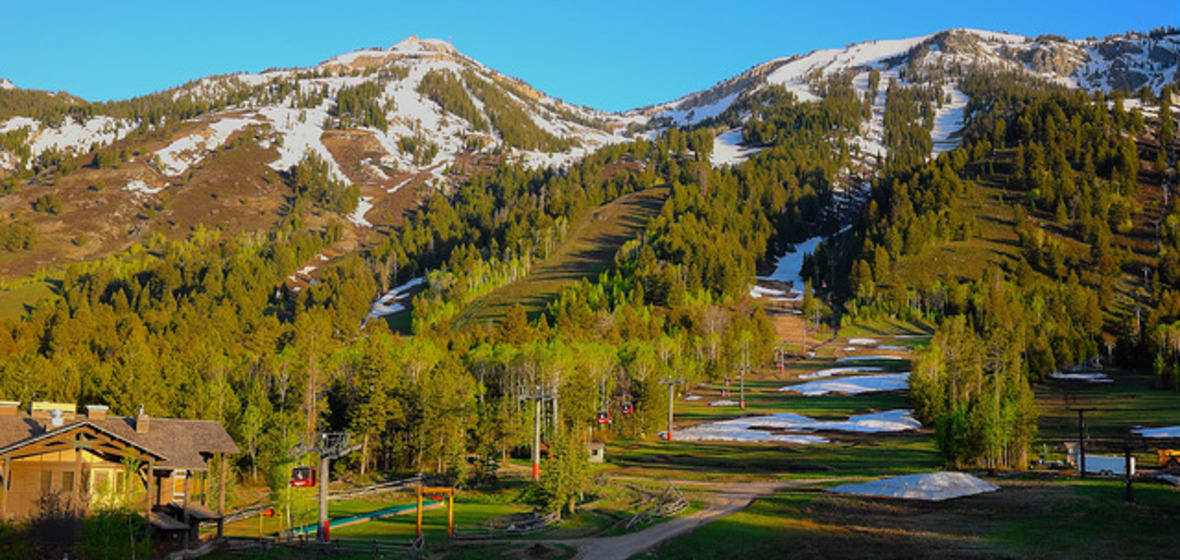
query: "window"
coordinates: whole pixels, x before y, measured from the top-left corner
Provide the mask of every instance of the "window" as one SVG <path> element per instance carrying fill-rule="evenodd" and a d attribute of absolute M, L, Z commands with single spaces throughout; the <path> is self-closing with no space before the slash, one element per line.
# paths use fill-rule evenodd
<path fill-rule="evenodd" d="M 61 473 L 61 485 L 60 490 L 64 492 L 73 492 L 74 488 L 74 477 L 75 473 L 70 471 L 66 471 Z"/>
<path fill-rule="evenodd" d="M 41 478 L 40 483 L 41 494 L 48 494 L 52 492 L 52 471 L 43 470 L 40 474 Z"/>
<path fill-rule="evenodd" d="M 96 471 L 94 474 L 93 489 L 98 493 L 103 493 L 112 492 L 114 489 L 108 486 L 108 473 L 105 471 Z"/>

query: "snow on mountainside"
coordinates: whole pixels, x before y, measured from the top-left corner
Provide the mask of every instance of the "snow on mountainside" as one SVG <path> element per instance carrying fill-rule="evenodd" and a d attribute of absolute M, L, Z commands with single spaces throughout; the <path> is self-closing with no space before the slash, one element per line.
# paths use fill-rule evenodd
<path fill-rule="evenodd" d="M 0 179 L 11 192 L 0 199 L 0 214 L 28 223 L 42 234 L 36 248 L 15 261 L 0 264 L 0 276 L 19 276 L 51 263 L 99 258 L 160 235 L 180 238 L 197 228 L 219 229 L 228 235 L 268 231 L 291 213 L 292 191 L 285 173 L 310 154 L 316 155 L 331 178 L 355 186 L 360 198 L 355 209 L 344 212 L 316 209 L 303 225 L 324 228 L 335 222 L 348 223 L 333 257 L 353 251 L 373 230 L 395 227 L 434 190 L 443 190 L 505 162 L 544 167 L 565 165 L 606 145 L 627 141 L 637 120 L 566 103 L 541 93 L 520 80 L 503 75 L 462 54 L 443 41 L 410 37 L 388 48 L 361 50 L 337 56 L 314 66 L 207 77 L 131 100 L 95 104 L 58 92 L 23 90 L 4 82 L 0 94 Z M 37 212 L 35 201 L 51 194 L 62 203 L 57 213 Z"/>
<path fill-rule="evenodd" d="M 361 50 L 335 57 L 312 68 L 271 70 L 260 73 L 208 77 L 170 91 L 175 102 L 201 101 L 246 91 L 246 98 L 225 110 L 196 117 L 191 122 L 203 125 L 200 130 L 177 138 L 154 154 L 159 160 L 158 172 L 174 177 L 199 164 L 207 153 L 217 150 L 233 133 L 250 124 L 264 128 L 279 156 L 268 164 L 275 170 L 285 170 L 300 160 L 307 151 L 315 152 L 329 162 L 337 178 L 348 179 L 320 138 L 332 128 L 351 128 L 372 134 L 388 153 L 384 161 L 403 170 L 440 169 L 472 145 L 475 137 L 483 150 L 490 151 L 500 145 L 526 164 L 540 166 L 561 165 L 609 143 L 626 140 L 620 132 L 629 121 L 618 116 L 573 105 L 545 96 L 518 80 L 504 76 L 463 55 L 443 41 L 410 37 L 386 49 Z M 49 127 L 34 119 L 18 116 L 0 124 L 0 131 L 29 128 L 33 159 L 49 148 L 77 155 L 120 139 L 138 124 L 98 115 L 83 123 L 68 120 L 62 125 Z M 475 78 L 505 92 L 510 108 L 486 108 L 479 99 L 471 99 L 483 119 L 492 121 L 493 128 L 480 130 L 462 117 L 448 111 L 421 91 L 423 77 L 442 72 L 466 85 L 466 94 L 476 97 L 467 82 Z M 376 84 L 381 88 L 375 101 L 384 108 L 388 127 L 342 125 L 335 118 L 336 96 L 343 88 L 355 88 L 364 84 Z M 516 146 L 506 140 L 490 111 L 510 112 L 526 115 L 530 122 L 510 124 L 544 131 L 561 146 Z M 424 139 L 436 145 L 437 152 L 432 159 L 414 155 L 403 139 Z M 319 101 L 309 105 L 308 98 Z"/>
<path fill-rule="evenodd" d="M 868 72 L 875 69 L 881 73 L 880 92 L 886 92 L 891 81 L 906 83 L 901 74 L 908 67 L 919 69 L 945 69 L 973 66 L 1025 71 L 1064 85 L 1092 90 L 1123 89 L 1133 91 L 1145 85 L 1157 92 L 1165 85 L 1180 79 L 1180 35 L 1128 34 L 1099 39 L 1073 40 L 1050 36 L 1035 39 L 1019 35 L 967 29 L 957 29 L 909 39 L 869 41 L 838 49 L 819 50 L 766 62 L 709 89 L 666 103 L 628 112 L 627 116 L 647 118 L 655 126 L 693 125 L 719 115 L 744 96 L 769 84 L 779 85 L 794 93 L 801 102 L 820 99 L 812 85 L 820 78 L 847 71 L 854 72 L 853 84 L 863 93 L 868 91 Z M 933 122 L 934 155 L 955 147 L 967 98 L 959 89 L 954 73 L 947 73 L 943 86 L 948 103 L 943 103 Z M 881 153 L 884 95 L 877 96 L 872 116 L 858 142 L 865 154 Z"/>

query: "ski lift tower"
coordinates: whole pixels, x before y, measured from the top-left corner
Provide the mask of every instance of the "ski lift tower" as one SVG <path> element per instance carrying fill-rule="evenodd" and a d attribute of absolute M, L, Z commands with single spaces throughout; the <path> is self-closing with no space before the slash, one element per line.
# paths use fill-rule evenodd
<path fill-rule="evenodd" d="M 318 470 L 318 507 L 317 540 L 321 542 L 328 542 L 330 538 L 330 526 L 328 514 L 328 488 L 330 480 L 330 461 L 343 456 L 352 450 L 348 445 L 349 438 L 347 433 L 343 432 L 322 432 L 324 433 L 304 435 L 301 444 L 295 451 L 295 455 L 302 455 L 306 453 L 317 453 L 320 457 L 320 464 Z"/>

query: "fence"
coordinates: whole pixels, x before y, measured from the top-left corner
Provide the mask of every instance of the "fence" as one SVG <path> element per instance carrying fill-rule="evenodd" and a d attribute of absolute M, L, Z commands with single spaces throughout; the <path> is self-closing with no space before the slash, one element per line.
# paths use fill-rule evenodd
<path fill-rule="evenodd" d="M 630 529 L 635 526 L 647 523 L 657 519 L 674 515 L 688 507 L 688 502 L 679 489 L 670 484 L 656 504 L 637 513 L 626 523 L 625 528 Z"/>
<path fill-rule="evenodd" d="M 545 530 L 560 521 L 560 512 L 553 512 L 546 515 L 534 514 L 533 517 L 518 524 L 512 524 L 505 527 L 489 527 L 481 529 L 454 530 L 454 539 L 465 540 L 488 539 L 509 536 L 522 536 L 536 533 Z"/>

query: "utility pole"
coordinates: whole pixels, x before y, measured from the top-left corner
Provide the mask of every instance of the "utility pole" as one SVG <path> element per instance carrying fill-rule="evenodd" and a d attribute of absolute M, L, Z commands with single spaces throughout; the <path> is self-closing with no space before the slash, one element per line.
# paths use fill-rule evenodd
<path fill-rule="evenodd" d="M 746 373 L 750 368 L 748 344 L 748 340 L 743 340 L 742 355 L 742 360 L 741 365 L 738 366 L 739 376 L 739 406 L 741 409 L 745 409 L 744 387 L 744 377 Z"/>
<path fill-rule="evenodd" d="M 320 456 L 317 479 L 318 495 L 317 541 L 327 543 L 330 539 L 330 523 L 328 515 L 328 491 L 330 480 L 330 461 L 341 457 L 353 450 L 348 446 L 349 436 L 344 432 L 325 432 L 314 435 L 289 453 L 297 457 L 307 453 L 316 453 Z"/>
<path fill-rule="evenodd" d="M 1085 422 L 1084 413 L 1090 411 L 1098 410 L 1095 408 L 1073 408 L 1078 414 L 1079 446 L 1078 445 L 1079 461 L 1079 473 L 1081 478 L 1085 478 L 1086 474 L 1085 431 Z"/>
<path fill-rule="evenodd" d="M 540 457 L 542 413 L 543 404 L 545 400 L 550 399 L 554 407 L 554 416 L 556 419 L 556 399 L 542 391 L 540 386 L 536 385 L 532 394 L 522 396 L 521 399 L 534 401 L 534 433 L 532 455 L 532 478 L 539 481 L 540 469 Z"/>
<path fill-rule="evenodd" d="M 667 431 L 667 441 L 673 441 L 673 435 L 674 403 L 674 394 L 675 386 L 682 381 L 669 379 L 670 380 L 660 381 L 659 383 L 668 387 L 668 408 Z"/>

